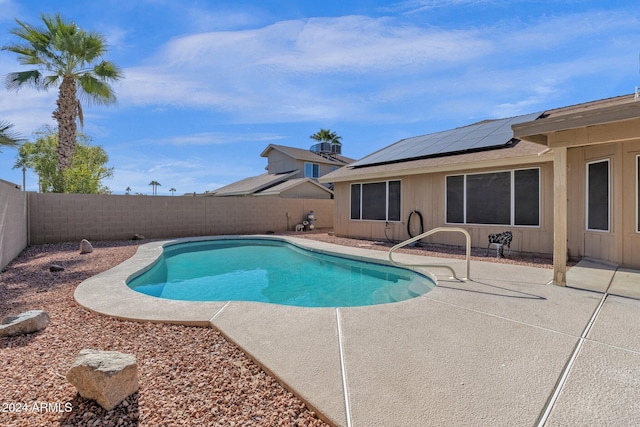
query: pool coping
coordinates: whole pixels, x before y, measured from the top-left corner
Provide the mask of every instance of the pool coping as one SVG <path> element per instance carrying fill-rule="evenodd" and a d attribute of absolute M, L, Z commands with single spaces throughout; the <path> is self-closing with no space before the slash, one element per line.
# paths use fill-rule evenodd
<path fill-rule="evenodd" d="M 387 258 L 369 253 L 360 248 L 350 248 L 312 240 L 285 236 L 257 235 L 224 235 L 222 236 L 202 236 L 156 241 L 141 245 L 133 256 L 119 265 L 83 281 L 74 291 L 74 299 L 79 304 L 90 311 L 124 320 L 158 322 L 197 326 L 210 326 L 210 322 L 229 301 L 202 302 L 182 301 L 159 298 L 143 294 L 132 289 L 127 285 L 128 281 L 150 269 L 162 254 L 164 248 L 183 243 L 219 240 L 265 240 L 285 242 L 308 251 L 361 261 L 394 266 Z M 429 269 L 416 267 L 400 267 L 422 274 L 437 284 L 437 278 Z M 405 260 L 406 264 L 412 262 L 411 258 Z M 395 255 L 401 261 L 403 256 Z M 314 307 L 298 307 L 314 309 Z M 269 303 L 254 302 L 259 304 Z"/>

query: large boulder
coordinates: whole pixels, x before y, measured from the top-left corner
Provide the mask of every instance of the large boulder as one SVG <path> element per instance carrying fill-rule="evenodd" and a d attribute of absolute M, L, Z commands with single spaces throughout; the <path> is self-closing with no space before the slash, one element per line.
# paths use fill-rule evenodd
<path fill-rule="evenodd" d="M 4 317 L 0 323 L 0 337 L 21 335 L 36 332 L 46 328 L 50 321 L 48 314 L 42 310 L 31 310 L 16 316 Z"/>
<path fill-rule="evenodd" d="M 95 401 L 106 410 L 111 410 L 130 395 L 137 391 L 139 387 L 137 375 L 137 363 L 134 355 L 122 353 L 115 351 L 105 351 L 90 349 L 82 349 L 66 375 L 67 380 L 73 384 L 81 396 Z"/>
<path fill-rule="evenodd" d="M 83 239 L 80 244 L 80 254 L 85 254 L 93 252 L 93 247 L 89 241 L 85 239 Z"/>

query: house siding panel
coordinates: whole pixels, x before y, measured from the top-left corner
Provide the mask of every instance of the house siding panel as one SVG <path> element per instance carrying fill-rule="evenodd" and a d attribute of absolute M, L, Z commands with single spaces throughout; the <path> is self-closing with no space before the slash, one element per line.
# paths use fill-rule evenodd
<path fill-rule="evenodd" d="M 399 176 L 387 179 L 400 179 L 402 183 L 402 197 L 401 222 L 390 222 L 388 226 L 382 221 L 361 221 L 349 219 L 350 193 L 350 181 L 335 184 L 336 216 L 334 220 L 335 235 L 368 239 L 401 241 L 410 237 L 407 231 L 407 221 L 410 213 L 416 209 L 423 215 L 424 231 L 443 226 L 459 226 L 455 224 L 447 224 L 445 220 L 445 210 L 446 206 L 445 189 L 446 173 Z M 553 249 L 553 168 L 549 162 L 533 165 L 515 165 L 503 168 L 505 170 L 522 168 L 540 167 L 541 173 L 541 227 L 498 226 L 484 225 L 462 225 L 472 236 L 472 247 L 486 247 L 488 234 L 509 230 L 515 234 L 511 249 L 518 251 L 551 254 Z M 438 233 L 425 239 L 427 243 L 461 246 L 465 244 L 464 237 L 453 233 Z M 411 235 L 418 235 L 420 230 L 417 222 L 412 219 Z M 467 172 L 484 172 L 490 170 L 476 169 Z M 357 182 L 376 182 L 374 180 Z"/>

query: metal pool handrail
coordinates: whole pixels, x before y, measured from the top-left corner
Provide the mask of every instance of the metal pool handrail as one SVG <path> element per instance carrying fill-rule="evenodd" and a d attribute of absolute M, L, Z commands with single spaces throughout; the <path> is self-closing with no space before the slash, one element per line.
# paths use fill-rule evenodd
<path fill-rule="evenodd" d="M 430 267 L 443 268 L 447 269 L 452 273 L 453 279 L 465 281 L 469 280 L 470 272 L 470 263 L 471 241 L 470 234 L 464 229 L 457 227 L 438 227 L 407 240 L 396 245 L 391 248 L 388 253 L 389 261 L 394 265 L 400 267 Z M 431 264 L 401 264 L 394 261 L 392 256 L 394 251 L 409 244 L 417 241 L 430 235 L 437 233 L 438 232 L 459 232 L 464 234 L 466 238 L 466 277 L 459 279 L 456 275 L 455 271 L 449 265 Z"/>

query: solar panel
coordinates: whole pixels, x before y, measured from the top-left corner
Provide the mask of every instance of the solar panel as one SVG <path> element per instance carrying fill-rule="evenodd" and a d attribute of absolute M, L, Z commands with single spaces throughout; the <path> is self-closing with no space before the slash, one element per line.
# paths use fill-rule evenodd
<path fill-rule="evenodd" d="M 367 166 L 411 160 L 430 157 L 448 155 L 494 148 L 505 147 L 512 142 L 513 136 L 512 125 L 537 119 L 542 113 L 533 113 L 515 117 L 481 122 L 467 126 L 441 132 L 404 139 L 367 156 L 351 164 L 351 167 Z"/>

